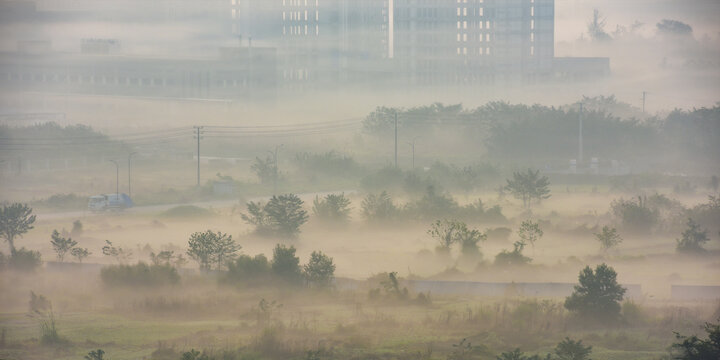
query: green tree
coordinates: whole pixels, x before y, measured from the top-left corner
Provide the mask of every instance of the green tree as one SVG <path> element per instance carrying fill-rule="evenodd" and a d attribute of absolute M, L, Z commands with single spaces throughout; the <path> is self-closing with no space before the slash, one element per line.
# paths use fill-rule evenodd
<path fill-rule="evenodd" d="M 677 251 L 687 253 L 698 253 L 706 251 L 702 246 L 705 243 L 709 241 L 707 230 L 701 230 L 701 227 L 692 218 L 688 218 L 687 227 L 682 233 L 682 238 L 677 240 Z"/>
<path fill-rule="evenodd" d="M 705 323 L 705 330 L 708 335 L 708 339 L 701 339 L 694 335 L 689 337 L 674 333 L 678 342 L 671 346 L 673 359 L 684 360 L 697 360 L 720 359 L 720 323 L 715 324 Z"/>
<path fill-rule="evenodd" d="M 576 341 L 567 337 L 557 345 L 554 350 L 557 360 L 590 360 L 590 355 L 592 351 L 592 346 L 584 346 L 581 340 Z"/>
<path fill-rule="evenodd" d="M 58 231 L 54 230 L 51 236 L 51 242 L 53 249 L 56 253 L 59 261 L 63 262 L 66 254 L 74 248 L 78 243 L 70 238 L 66 238 L 62 237 Z"/>
<path fill-rule="evenodd" d="M 389 222 L 395 220 L 399 212 L 398 208 L 394 204 L 390 196 L 386 191 L 383 191 L 379 194 L 369 194 L 362 200 L 362 214 L 365 219 L 370 222 Z"/>
<path fill-rule="evenodd" d="M 126 263 L 132 256 L 132 250 L 126 250 L 121 247 L 115 247 L 111 241 L 105 240 L 106 244 L 102 249 L 103 254 L 106 256 L 110 256 L 114 258 L 119 263 Z"/>
<path fill-rule="evenodd" d="M 272 183 L 278 175 L 278 170 L 276 164 L 272 156 L 267 156 L 264 160 L 256 156 L 255 162 L 251 165 L 251 169 L 255 172 L 262 184 L 267 184 Z"/>
<path fill-rule="evenodd" d="M 36 216 L 32 214 L 32 209 L 25 204 L 15 203 L 9 205 L 3 205 L 0 209 L 0 237 L 2 237 L 9 243 L 11 256 L 14 257 L 17 253 L 14 242 L 17 237 L 21 237 L 30 230 L 34 228 L 32 224 L 36 221 Z"/>
<path fill-rule="evenodd" d="M 105 352 L 101 349 L 91 351 L 86 355 L 84 357 L 85 360 L 104 360 L 104 356 Z"/>
<path fill-rule="evenodd" d="M 248 202 L 248 215 L 242 213 L 242 218 L 248 223 L 256 226 L 256 232 L 260 235 L 269 235 L 294 238 L 300 233 L 300 226 L 307 222 L 308 218 L 308 213 L 301 207 L 304 203 L 300 198 L 293 194 L 287 195 L 273 196 L 267 204 L 263 205 L 259 203 Z"/>
<path fill-rule="evenodd" d="M 350 200 L 342 194 L 328 194 L 321 200 L 318 195 L 313 202 L 313 211 L 314 215 L 324 222 L 341 224 L 349 222 L 351 208 L 350 207 Z"/>
<path fill-rule="evenodd" d="M 335 265 L 332 258 L 318 251 L 313 251 L 309 261 L 303 268 L 303 274 L 306 280 L 311 287 L 324 288 L 331 286 L 334 278 Z"/>
<path fill-rule="evenodd" d="M 235 258 L 237 252 L 241 249 L 240 245 L 236 244 L 231 235 L 225 234 L 221 232 L 215 232 L 208 230 L 205 232 L 197 232 L 192 234 L 188 242 L 188 248 L 187 253 L 190 257 L 198 262 L 201 270 L 208 271 L 214 267 L 219 268 L 225 266 L 227 262 Z"/>
<path fill-rule="evenodd" d="M 537 240 L 543 237 L 544 233 L 540 227 L 538 223 L 534 222 L 531 220 L 527 220 L 522 222 L 518 230 L 518 236 L 522 239 L 524 243 L 530 243 L 534 251 L 534 245 Z"/>
<path fill-rule="evenodd" d="M 600 242 L 603 253 L 607 253 L 608 250 L 620 244 L 623 240 L 620 236 L 615 228 L 611 228 L 608 226 L 604 226 L 600 233 L 596 233 L 594 234 L 597 240 Z"/>
<path fill-rule="evenodd" d="M 531 205 L 533 199 L 537 199 L 539 201 L 550 197 L 549 180 L 546 176 L 540 176 L 540 171 L 538 170 L 534 171 L 529 169 L 525 172 L 513 172 L 513 179 L 507 179 L 507 184 L 505 188 L 516 198 L 523 200 L 523 206 L 527 208 Z"/>
<path fill-rule="evenodd" d="M 300 231 L 300 226 L 307 222 L 308 218 L 308 213 L 301 207 L 304 203 L 300 198 L 293 194 L 286 194 L 288 195 L 273 196 L 265 207 L 265 211 L 275 227 L 276 234 L 288 237 L 296 237 Z"/>
<path fill-rule="evenodd" d="M 583 318 L 594 321 L 601 321 L 611 322 L 618 319 L 620 315 L 621 306 L 620 304 L 626 291 L 627 290 L 617 283 L 617 274 L 612 267 L 610 267 L 603 263 L 597 266 L 594 272 L 589 266 L 585 267 L 579 274 L 579 284 L 574 286 L 574 292 L 565 301 L 565 308 Z"/>
<path fill-rule="evenodd" d="M 83 248 L 75 247 L 71 250 L 71 255 L 78 260 L 79 263 L 82 263 L 82 260 L 92 254 L 89 252 L 87 248 Z"/>
<path fill-rule="evenodd" d="M 503 353 L 496 357 L 497 360 L 541 360 L 541 357 L 538 355 L 534 355 L 528 356 L 518 348 L 517 348 L 512 351 Z"/>
<path fill-rule="evenodd" d="M 297 283 L 301 278 L 301 271 L 299 263 L 300 261 L 296 254 L 296 248 L 293 246 L 288 247 L 281 244 L 277 244 L 273 251 L 273 257 L 271 267 L 274 274 L 279 278 L 291 283 Z"/>

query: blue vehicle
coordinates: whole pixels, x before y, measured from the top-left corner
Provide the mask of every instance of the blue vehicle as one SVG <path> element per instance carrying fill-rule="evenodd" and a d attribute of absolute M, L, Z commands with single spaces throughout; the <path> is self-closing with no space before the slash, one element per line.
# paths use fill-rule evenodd
<path fill-rule="evenodd" d="M 134 205 L 131 199 L 127 194 L 122 193 L 120 194 L 106 194 L 89 197 L 88 209 L 93 212 L 116 211 L 120 211 L 134 206 Z"/>

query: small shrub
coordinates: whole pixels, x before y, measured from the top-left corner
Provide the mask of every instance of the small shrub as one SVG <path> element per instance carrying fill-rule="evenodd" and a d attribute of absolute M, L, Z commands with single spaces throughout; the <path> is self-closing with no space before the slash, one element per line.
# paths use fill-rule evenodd
<path fill-rule="evenodd" d="M 592 351 L 592 346 L 584 346 L 581 340 L 576 341 L 567 337 L 557 345 L 555 349 L 556 360 L 590 360 L 590 355 Z"/>
<path fill-rule="evenodd" d="M 350 218 L 350 200 L 343 195 L 345 194 L 328 194 L 321 200 L 317 195 L 313 203 L 313 212 L 316 217 L 326 224 L 344 224 L 348 222 Z"/>
<path fill-rule="evenodd" d="M 707 230 L 701 230 L 700 226 L 692 219 L 688 218 L 686 230 L 683 231 L 681 239 L 677 239 L 677 251 L 685 253 L 701 253 L 706 251 L 702 246 L 705 243 L 709 241 Z"/>
<path fill-rule="evenodd" d="M 659 220 L 659 213 L 656 209 L 652 209 L 647 206 L 647 199 L 640 196 L 639 195 L 637 201 L 620 199 L 612 201 L 611 208 L 612 214 L 620 221 L 624 229 L 631 232 L 644 234 L 649 233 Z"/>
<path fill-rule="evenodd" d="M 214 215 L 213 212 L 207 209 L 196 206 L 190 205 L 184 205 L 171 208 L 167 210 L 161 214 L 162 217 L 171 218 L 191 218 L 210 217 Z"/>
<path fill-rule="evenodd" d="M 391 198 L 385 190 L 379 194 L 368 194 L 364 199 L 362 203 L 362 214 L 366 221 L 376 223 L 388 223 L 396 220 L 399 214 L 399 209 L 394 204 Z"/>
<path fill-rule="evenodd" d="M 86 355 L 84 357 L 85 360 L 102 360 L 106 359 L 104 357 L 105 351 L 101 349 L 96 349 L 98 350 L 93 350 L 91 351 Z"/>
<path fill-rule="evenodd" d="M 106 266 L 101 269 L 101 279 L 106 286 L 153 286 L 174 285 L 178 283 L 180 279 L 177 271 L 174 267 L 167 265 L 149 265 L 143 262 L 139 262 L 135 265 L 114 265 Z"/>
<path fill-rule="evenodd" d="M 504 250 L 500 253 L 496 255 L 494 262 L 495 266 L 512 266 L 525 265 L 530 263 L 532 259 L 523 255 L 522 253 L 525 247 L 525 243 L 521 241 L 513 243 L 514 247 L 513 251 Z"/>

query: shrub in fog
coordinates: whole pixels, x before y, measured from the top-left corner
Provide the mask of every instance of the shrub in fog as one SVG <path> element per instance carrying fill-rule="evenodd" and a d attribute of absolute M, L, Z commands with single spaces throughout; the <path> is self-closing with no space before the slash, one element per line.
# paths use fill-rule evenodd
<path fill-rule="evenodd" d="M 63 263 L 65 255 L 73 249 L 77 244 L 77 242 L 68 237 L 68 238 L 62 237 L 58 231 L 55 229 L 51 235 L 51 244 L 53 248 L 57 255 L 58 260 Z"/>
<path fill-rule="evenodd" d="M 677 239 L 677 251 L 687 253 L 701 253 L 705 251 L 703 244 L 709 241 L 707 230 L 701 230 L 701 227 L 692 218 L 688 218 L 687 227 L 682 233 L 681 239 Z"/>
<path fill-rule="evenodd" d="M 89 352 L 84 357 L 85 360 L 102 360 L 106 359 L 104 357 L 105 351 L 101 349 L 96 349 L 98 350 L 93 350 Z"/>
<path fill-rule="evenodd" d="M 0 237 L 4 238 L 8 243 L 10 248 L 10 256 L 14 257 L 16 255 L 15 240 L 16 239 L 35 227 L 32 224 L 36 221 L 36 216 L 32 214 L 32 209 L 25 204 L 14 203 L 9 205 L 3 205 L 0 209 Z"/>
<path fill-rule="evenodd" d="M 302 272 L 299 264 L 300 260 L 296 255 L 296 250 L 294 246 L 287 247 L 287 246 L 281 244 L 277 244 L 273 251 L 273 257 L 271 266 L 273 274 L 280 279 L 289 283 L 299 283 L 302 278 Z"/>
<path fill-rule="evenodd" d="M 504 250 L 497 254 L 493 263 L 497 266 L 512 266 L 525 265 L 530 263 L 532 259 L 523 255 L 523 253 L 526 243 L 522 241 L 518 241 L 513 244 L 514 248 L 512 251 Z"/>
<path fill-rule="evenodd" d="M 103 255 L 112 257 L 119 263 L 126 263 L 132 256 L 132 250 L 127 250 L 121 247 L 115 247 L 111 241 L 105 240 L 106 244 L 102 249 Z"/>
<path fill-rule="evenodd" d="M 467 224 L 463 222 L 455 220 L 436 220 L 431 226 L 427 233 L 439 242 L 436 251 L 440 254 L 449 255 L 452 246 L 457 243 L 461 246 L 461 254 L 468 257 L 479 257 L 481 255 L 478 243 L 487 239 L 486 235 L 478 230 L 468 228 Z"/>
<path fill-rule="evenodd" d="M 588 320 L 602 322 L 613 322 L 619 318 L 621 309 L 621 302 L 626 291 L 627 290 L 617 283 L 617 274 L 614 269 L 603 263 L 597 266 L 594 272 L 588 265 L 581 271 L 578 278 L 579 284 L 574 286 L 574 291 L 571 296 L 567 297 L 564 304 L 565 308 L 582 318 Z"/>
<path fill-rule="evenodd" d="M 71 231 L 71 235 L 76 236 L 78 236 L 82 234 L 83 232 L 83 225 L 81 221 L 79 220 L 75 220 L 73 223 L 73 225 Z"/>
<path fill-rule="evenodd" d="M 647 199 L 638 195 L 637 201 L 633 200 L 614 200 L 611 204 L 611 211 L 614 216 L 619 219 L 624 229 L 636 233 L 649 233 L 659 220 L 659 215 L 658 211 L 647 206 Z"/>
<path fill-rule="evenodd" d="M 313 212 L 316 217 L 325 223 L 334 224 L 343 224 L 348 222 L 350 218 L 350 200 L 342 194 L 328 194 L 322 199 L 317 196 L 313 202 Z"/>
<path fill-rule="evenodd" d="M 672 345 L 671 350 L 673 359 L 684 360 L 693 360 L 720 359 L 720 323 L 706 323 L 705 328 L 708 338 L 702 339 L 695 335 L 689 336 L 684 336 L 675 332 L 677 342 Z"/>
<path fill-rule="evenodd" d="M 251 166 L 251 170 L 255 172 L 259 179 L 261 183 L 265 184 L 272 183 L 279 176 L 277 166 L 272 156 L 268 156 L 264 159 L 259 158 L 261 157 L 256 157 L 254 162 Z"/>
<path fill-rule="evenodd" d="M 188 242 L 188 247 L 187 254 L 199 264 L 201 270 L 208 271 L 214 268 L 220 268 L 226 265 L 227 262 L 235 258 L 237 253 L 241 248 L 240 244 L 236 244 L 231 235 L 225 234 L 221 232 L 215 232 L 208 230 L 205 232 L 197 232 L 192 234 Z"/>
<path fill-rule="evenodd" d="M 358 163 L 350 156 L 341 154 L 333 150 L 323 153 L 310 153 L 306 152 L 296 154 L 294 161 L 300 171 L 309 174 L 318 174 L 334 176 L 352 176 L 357 174 L 361 169 Z"/>
<path fill-rule="evenodd" d="M 303 275 L 309 286 L 315 288 L 326 288 L 332 285 L 332 283 L 336 266 L 335 265 L 332 258 L 319 251 L 313 251 L 308 263 L 303 266 Z"/>
<path fill-rule="evenodd" d="M 269 202 L 265 204 L 250 202 L 247 204 L 248 214 L 241 214 L 242 218 L 248 223 L 255 226 L 255 232 L 260 235 L 270 236 L 291 237 L 296 237 L 300 232 L 300 227 L 308 221 L 308 213 L 302 207 L 304 203 L 300 198 L 293 194 L 286 194 L 288 195 L 273 196 Z"/>
<path fill-rule="evenodd" d="M 83 248 L 75 247 L 71 250 L 71 255 L 80 263 L 82 263 L 83 259 L 88 257 L 88 256 L 92 254 L 87 248 Z"/>
<path fill-rule="evenodd" d="M 543 237 L 544 233 L 540 227 L 538 223 L 534 222 L 531 220 L 523 221 L 518 229 L 518 235 L 524 243 L 530 243 L 533 249 L 536 241 Z"/>
<path fill-rule="evenodd" d="M 379 194 L 369 194 L 362 200 L 362 214 L 366 221 L 375 223 L 386 222 L 390 222 L 396 219 L 400 212 L 394 204 L 391 198 L 387 192 L 384 191 Z"/>
<path fill-rule="evenodd" d="M 228 270 L 225 276 L 225 282 L 237 283 L 250 286 L 265 284 L 267 283 L 271 276 L 271 266 L 267 258 L 262 253 L 253 257 L 244 254 L 239 256 L 234 260 L 227 263 Z"/>
<path fill-rule="evenodd" d="M 507 184 L 504 188 L 511 193 L 514 197 L 523 201 L 523 205 L 526 209 L 530 206 L 533 200 L 537 200 L 539 202 L 550 197 L 549 180 L 546 176 L 540 176 L 540 171 L 538 170 L 534 171 L 528 168 L 526 172 L 513 172 L 513 179 L 507 179 Z"/>
<path fill-rule="evenodd" d="M 576 341 L 567 337 L 557 345 L 554 350 L 555 357 L 547 357 L 551 359 L 564 360 L 590 360 L 590 355 L 592 351 L 592 346 L 584 346 L 581 339 Z"/>
<path fill-rule="evenodd" d="M 615 228 L 611 228 L 608 226 L 603 226 L 603 227 L 600 233 L 596 233 L 594 234 L 597 240 L 600 242 L 603 253 L 607 253 L 610 249 L 620 244 L 623 240 L 620 236 Z"/>
<path fill-rule="evenodd" d="M 149 265 L 143 262 L 139 262 L 134 265 L 128 265 L 122 264 L 105 266 L 101 270 L 101 279 L 104 284 L 108 286 L 152 286 L 173 285 L 178 283 L 180 278 L 176 269 L 169 265 Z"/>
<path fill-rule="evenodd" d="M 429 220 L 449 216 L 456 216 L 460 208 L 456 201 L 448 194 L 436 191 L 435 186 L 428 186 L 423 197 L 414 202 L 407 204 L 406 209 L 407 211 L 420 220 Z"/>
<path fill-rule="evenodd" d="M 21 271 L 34 271 L 42 264 L 40 251 L 28 250 L 24 248 L 17 249 L 14 256 L 7 256 L 0 252 L 0 270 L 5 269 L 11 269 Z"/>

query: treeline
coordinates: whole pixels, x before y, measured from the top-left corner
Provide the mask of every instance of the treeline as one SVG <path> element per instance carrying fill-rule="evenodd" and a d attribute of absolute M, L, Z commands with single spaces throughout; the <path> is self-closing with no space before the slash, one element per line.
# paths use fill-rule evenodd
<path fill-rule="evenodd" d="M 470 151 L 484 151 L 491 159 L 507 161 L 566 164 L 566 160 L 577 157 L 578 145 L 579 119 L 583 119 L 584 156 L 610 160 L 617 160 L 648 168 L 652 164 L 662 164 L 677 169 L 700 170 L 713 162 L 715 154 L 720 153 L 720 106 L 689 110 L 675 110 L 666 117 L 634 118 L 620 118 L 611 111 L 623 107 L 614 97 L 583 98 L 582 103 L 587 105 L 581 116 L 579 103 L 561 107 L 551 107 L 540 105 L 511 104 L 504 102 L 492 102 L 474 109 L 464 109 L 461 104 L 447 106 L 439 103 L 411 108 L 379 107 L 365 118 L 362 129 L 368 134 L 384 137 L 393 135 L 396 113 L 399 131 L 406 139 L 421 135 L 425 144 L 432 142 L 434 148 L 445 141 L 449 145 L 464 146 Z"/>

